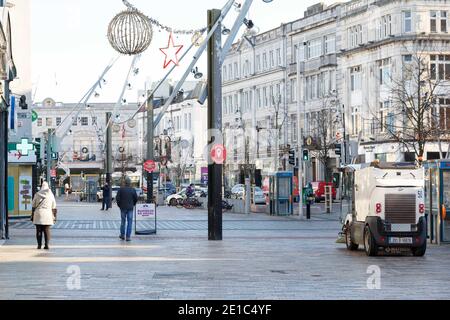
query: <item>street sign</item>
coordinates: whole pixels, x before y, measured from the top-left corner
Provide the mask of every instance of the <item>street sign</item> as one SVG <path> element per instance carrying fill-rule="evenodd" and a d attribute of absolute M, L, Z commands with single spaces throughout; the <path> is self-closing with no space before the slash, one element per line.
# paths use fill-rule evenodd
<path fill-rule="evenodd" d="M 51 178 L 56 178 L 57 176 L 57 174 L 56 169 L 51 169 L 50 174 Z"/>
<path fill-rule="evenodd" d="M 156 205 L 152 203 L 153 204 L 138 204 L 136 205 L 135 214 L 135 234 L 138 235 L 149 235 L 156 234 L 157 232 L 157 218 Z M 154 221 L 154 227 L 152 230 L 151 228 L 144 230 L 138 230 L 138 222 L 150 222 L 150 221 Z M 150 224 L 146 223 L 146 226 Z"/>
<path fill-rule="evenodd" d="M 222 145 L 216 145 L 212 148 L 211 153 L 211 159 L 217 164 L 223 164 L 226 160 L 227 153 L 225 147 Z"/>
<path fill-rule="evenodd" d="M 144 163 L 144 170 L 149 173 L 151 173 L 155 171 L 156 169 L 156 165 L 155 161 L 151 160 L 149 160 Z"/>

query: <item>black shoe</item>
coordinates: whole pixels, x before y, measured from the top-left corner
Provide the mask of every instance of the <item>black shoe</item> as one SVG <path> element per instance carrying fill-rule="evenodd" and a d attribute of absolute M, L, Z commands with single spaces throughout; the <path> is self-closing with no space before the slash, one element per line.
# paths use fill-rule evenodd
<path fill-rule="evenodd" d="M 125 237 L 121 236 L 118 237 L 123 241 L 125 241 Z"/>
<path fill-rule="evenodd" d="M 126 241 L 127 242 L 131 242 L 131 238 L 127 238 Z"/>
<path fill-rule="evenodd" d="M 38 245 L 37 250 L 41 250 L 42 249 L 42 245 Z"/>
<path fill-rule="evenodd" d="M 44 248 L 44 250 L 50 250 L 48 245 L 47 244 Z"/>

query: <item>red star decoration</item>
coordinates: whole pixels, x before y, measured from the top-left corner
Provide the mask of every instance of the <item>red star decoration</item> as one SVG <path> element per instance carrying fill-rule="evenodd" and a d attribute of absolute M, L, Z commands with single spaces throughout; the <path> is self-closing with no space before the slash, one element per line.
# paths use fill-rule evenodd
<path fill-rule="evenodd" d="M 175 45 L 173 39 L 173 35 L 171 32 L 170 34 L 167 48 L 160 48 L 161 52 L 165 55 L 164 69 L 168 67 L 170 63 L 174 63 L 177 67 L 179 65 L 179 61 L 178 56 L 177 56 L 182 49 L 184 45 Z"/>

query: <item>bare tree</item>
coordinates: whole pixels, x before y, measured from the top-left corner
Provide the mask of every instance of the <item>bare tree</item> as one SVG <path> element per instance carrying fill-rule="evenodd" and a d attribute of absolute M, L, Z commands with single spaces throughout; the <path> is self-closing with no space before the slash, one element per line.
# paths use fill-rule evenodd
<path fill-rule="evenodd" d="M 336 109 L 334 111 L 333 100 L 327 97 L 322 99 L 322 109 L 316 112 L 313 120 L 314 122 L 314 126 L 312 131 L 315 142 L 315 151 L 314 151 L 316 158 L 323 164 L 325 171 L 325 178 L 326 182 L 331 181 L 332 172 L 329 166 L 330 158 L 330 151 L 335 149 L 335 141 L 333 129 L 335 127 L 336 113 Z"/>
<path fill-rule="evenodd" d="M 401 72 L 397 72 L 396 75 L 380 73 L 380 82 L 385 84 L 389 91 L 390 101 L 380 107 L 374 117 L 378 123 L 383 139 L 397 142 L 409 152 L 414 153 L 420 164 L 423 160 L 426 146 L 431 142 L 439 141 L 440 148 L 441 136 L 445 130 L 440 116 L 438 103 L 440 97 L 444 95 L 442 81 L 450 80 L 450 69 L 445 64 L 445 56 L 435 52 L 429 41 L 419 40 L 413 44 L 412 49 L 404 47 L 407 54 L 403 55 Z"/>
<path fill-rule="evenodd" d="M 280 150 L 280 141 L 283 129 L 286 124 L 287 120 L 287 115 L 285 111 L 281 109 L 282 103 L 282 99 L 281 95 L 276 96 L 272 96 L 272 107 L 270 119 L 270 124 L 268 129 L 269 137 L 267 142 L 269 147 L 275 146 L 274 159 L 275 170 L 279 170 Z"/>

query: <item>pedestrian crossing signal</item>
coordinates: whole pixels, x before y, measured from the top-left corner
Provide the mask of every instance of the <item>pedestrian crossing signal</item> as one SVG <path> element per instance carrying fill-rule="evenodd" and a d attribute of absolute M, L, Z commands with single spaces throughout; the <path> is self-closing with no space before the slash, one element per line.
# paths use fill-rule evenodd
<path fill-rule="evenodd" d="M 303 161 L 309 161 L 309 150 L 303 150 Z"/>

